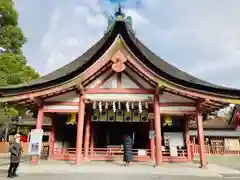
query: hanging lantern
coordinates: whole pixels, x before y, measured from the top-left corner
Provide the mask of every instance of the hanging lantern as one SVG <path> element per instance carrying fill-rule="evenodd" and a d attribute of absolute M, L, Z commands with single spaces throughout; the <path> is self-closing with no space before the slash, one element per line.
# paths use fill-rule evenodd
<path fill-rule="evenodd" d="M 73 125 L 77 124 L 76 117 L 76 113 L 71 113 L 68 115 L 68 119 L 66 123 L 65 124 L 69 125 Z"/>
<path fill-rule="evenodd" d="M 100 101 L 98 105 L 99 111 L 100 112 L 102 112 L 102 102 Z"/>
<path fill-rule="evenodd" d="M 93 109 L 96 109 L 96 102 L 94 100 L 93 105 Z"/>
<path fill-rule="evenodd" d="M 121 108 L 121 104 L 122 103 L 118 102 L 118 107 L 119 111 Z"/>
<path fill-rule="evenodd" d="M 113 105 L 113 112 L 116 112 L 116 102 L 114 100 Z"/>
<path fill-rule="evenodd" d="M 130 112 L 130 107 L 128 102 L 126 102 L 126 108 L 127 112 Z"/>
<path fill-rule="evenodd" d="M 167 126 L 172 126 L 173 125 L 172 121 L 172 117 L 168 115 L 168 116 L 165 117 L 164 122 L 164 126 L 169 125 Z"/>
<path fill-rule="evenodd" d="M 105 109 L 108 109 L 108 102 L 106 102 L 105 105 Z"/>
<path fill-rule="evenodd" d="M 142 105 L 140 101 L 139 101 L 138 105 L 139 109 L 139 113 L 142 113 Z"/>
<path fill-rule="evenodd" d="M 148 102 L 145 102 L 145 109 L 148 109 Z"/>

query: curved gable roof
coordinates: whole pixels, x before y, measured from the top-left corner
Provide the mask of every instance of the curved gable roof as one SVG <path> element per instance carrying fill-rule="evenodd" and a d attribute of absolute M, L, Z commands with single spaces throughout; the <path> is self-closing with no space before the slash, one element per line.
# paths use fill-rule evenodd
<path fill-rule="evenodd" d="M 127 26 L 124 21 L 116 21 L 111 30 L 106 33 L 100 40 L 87 51 L 79 57 L 70 63 L 63 67 L 49 74 L 31 82 L 14 86 L 0 87 L 0 93 L 8 94 L 23 92 L 40 89 L 60 83 L 71 79 L 75 77 L 79 74 L 84 71 L 100 58 L 111 45 L 114 41 L 116 37 L 120 34 L 127 45 L 139 60 L 141 60 L 148 68 L 152 69 L 155 73 L 164 78 L 172 82 L 180 85 L 198 90 L 232 96 L 240 96 L 240 90 L 216 85 L 206 81 L 202 80 L 182 71 L 168 63 L 155 54 L 142 43 L 132 32 Z"/>

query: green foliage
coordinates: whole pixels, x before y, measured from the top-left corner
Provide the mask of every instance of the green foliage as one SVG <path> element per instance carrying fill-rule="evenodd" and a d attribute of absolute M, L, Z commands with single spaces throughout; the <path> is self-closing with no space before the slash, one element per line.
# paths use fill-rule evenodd
<path fill-rule="evenodd" d="M 3 16 L 4 22 L 2 23 L 15 26 L 19 25 L 18 24 L 18 14 L 15 8 L 12 0 L 0 0 L 0 12 Z"/>
<path fill-rule="evenodd" d="M 27 41 L 21 29 L 18 25 L 18 14 L 14 6 L 13 0 L 0 0 L 0 48 L 4 48 L 6 50 L 0 54 L 0 86 L 14 85 L 28 82 L 34 79 L 39 78 L 39 75 L 31 66 L 27 65 L 26 59 L 21 50 L 22 46 Z M 25 108 L 18 106 L 9 105 L 5 104 L 0 104 L 0 109 L 2 109 L 0 116 L 4 116 L 10 118 L 14 116 L 20 116 L 26 112 Z"/>
<path fill-rule="evenodd" d="M 0 40 L 0 46 L 6 49 L 7 51 L 12 52 L 18 53 L 21 54 L 21 47 L 25 42 L 26 40 L 21 29 L 18 27 L 10 25 L 3 25 L 5 26 L 1 29 Z"/>

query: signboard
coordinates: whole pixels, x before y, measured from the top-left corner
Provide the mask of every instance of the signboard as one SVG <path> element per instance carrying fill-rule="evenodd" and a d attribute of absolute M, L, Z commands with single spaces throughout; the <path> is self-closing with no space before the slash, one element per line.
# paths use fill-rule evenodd
<path fill-rule="evenodd" d="M 30 155 L 40 155 L 42 146 L 42 144 L 43 130 L 41 129 L 35 129 L 31 130 L 30 136 L 30 140 L 29 144 L 28 151 Z"/>
<path fill-rule="evenodd" d="M 168 140 L 169 148 L 170 146 L 170 156 L 178 156 L 178 152 L 177 147 L 182 147 L 184 146 L 184 142 L 183 133 L 173 132 L 172 133 L 168 132 L 166 133 L 164 133 L 164 139 L 167 140 Z"/>
<path fill-rule="evenodd" d="M 184 146 L 184 142 L 183 133 L 177 132 L 171 132 L 173 133 L 168 132 L 166 133 L 164 133 L 164 139 L 168 139 L 169 143 L 170 146 L 174 146 L 178 147 L 176 146 L 182 147 Z"/>
<path fill-rule="evenodd" d="M 141 156 L 146 156 L 146 150 L 140 149 L 138 151 L 138 155 Z"/>
<path fill-rule="evenodd" d="M 173 156 L 178 156 L 177 147 L 175 146 L 171 146 L 170 144 L 170 156 L 175 157 Z"/>

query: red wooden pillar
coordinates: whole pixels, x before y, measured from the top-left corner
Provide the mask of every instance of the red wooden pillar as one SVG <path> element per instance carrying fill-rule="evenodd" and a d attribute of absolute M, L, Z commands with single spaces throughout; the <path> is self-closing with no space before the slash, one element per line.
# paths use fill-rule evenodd
<path fill-rule="evenodd" d="M 94 126 L 92 123 L 91 130 L 91 136 L 90 149 L 90 154 L 93 155 L 94 153 L 94 135 L 95 137 L 94 132 Z"/>
<path fill-rule="evenodd" d="M 188 117 L 185 117 L 185 129 L 186 133 L 185 131 L 186 135 L 185 133 L 186 137 L 186 141 L 187 153 L 187 157 L 188 161 L 191 161 L 192 157 L 191 159 L 191 150 L 190 139 L 189 124 Z"/>
<path fill-rule="evenodd" d="M 36 125 L 36 129 L 42 129 L 43 122 L 44 116 L 44 114 L 42 106 L 41 105 L 38 109 L 38 112 Z"/>
<path fill-rule="evenodd" d="M 162 144 L 161 140 L 162 142 L 161 133 L 161 121 L 160 117 L 159 100 L 159 96 L 160 95 L 156 94 L 154 96 L 154 121 L 155 129 L 156 145 L 155 151 L 156 161 L 156 166 L 160 165 L 162 162 Z"/>
<path fill-rule="evenodd" d="M 84 143 L 84 158 L 87 159 L 88 159 L 89 152 L 90 136 L 90 131 L 91 119 L 90 119 L 91 117 L 89 111 L 88 111 L 86 122 L 85 132 Z"/>
<path fill-rule="evenodd" d="M 204 140 L 203 123 L 203 118 L 202 113 L 200 107 L 200 103 L 197 103 L 196 110 L 197 127 L 198 137 L 199 149 L 200 163 L 200 167 L 202 168 L 206 167 L 207 162 L 205 156 L 205 151 L 204 153 L 205 149 Z"/>
<path fill-rule="evenodd" d="M 51 128 L 49 140 L 49 154 L 50 156 L 54 154 L 54 150 L 55 136 L 55 116 L 52 116 L 51 123 Z"/>
<path fill-rule="evenodd" d="M 150 155 L 152 160 L 155 160 L 155 137 L 150 137 L 148 138 L 152 138 L 150 140 Z M 154 123 L 152 119 L 150 122 L 150 131 L 154 131 Z M 150 134 L 148 135 L 150 136 Z"/>
<path fill-rule="evenodd" d="M 84 121 L 85 105 L 83 95 L 80 95 L 79 102 L 78 120 L 77 125 L 77 133 L 76 150 L 76 155 L 75 164 L 80 164 L 82 157 L 82 153 L 83 137 Z"/>

